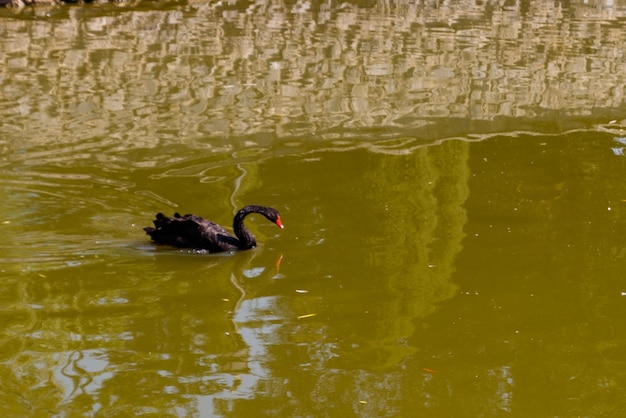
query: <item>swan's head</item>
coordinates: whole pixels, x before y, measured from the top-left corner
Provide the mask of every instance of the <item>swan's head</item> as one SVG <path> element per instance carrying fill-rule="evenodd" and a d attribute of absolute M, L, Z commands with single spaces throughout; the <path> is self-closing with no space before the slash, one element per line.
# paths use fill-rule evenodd
<path fill-rule="evenodd" d="M 237 225 L 241 225 L 244 217 L 251 213 L 257 213 L 262 214 L 265 218 L 274 223 L 283 230 L 284 226 L 281 220 L 279 212 L 275 209 L 271 207 L 262 206 L 258 205 L 247 205 L 242 208 L 236 215 L 234 221 L 234 227 L 236 230 Z"/>
<path fill-rule="evenodd" d="M 284 225 L 282 223 L 279 212 L 275 209 L 270 207 L 266 207 L 263 214 L 265 215 L 267 219 L 276 224 L 279 228 L 284 229 Z"/>

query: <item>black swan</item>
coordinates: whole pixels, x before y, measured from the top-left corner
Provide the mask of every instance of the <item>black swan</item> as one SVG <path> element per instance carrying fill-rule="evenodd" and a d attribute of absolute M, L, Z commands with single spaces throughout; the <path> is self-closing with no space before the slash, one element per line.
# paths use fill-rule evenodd
<path fill-rule="evenodd" d="M 189 214 L 182 216 L 176 212 L 173 217 L 167 217 L 161 213 L 157 214 L 154 222 L 155 228 L 149 227 L 143 228 L 155 243 L 169 245 L 181 248 L 189 248 L 205 250 L 209 252 L 220 252 L 250 249 L 256 246 L 256 240 L 252 233 L 246 229 L 243 223 L 245 217 L 251 213 L 259 213 L 282 229 L 283 225 L 277 210 L 273 208 L 256 205 L 248 205 L 240 209 L 234 217 L 233 224 L 234 236 L 228 232 L 221 226 L 197 216 Z"/>

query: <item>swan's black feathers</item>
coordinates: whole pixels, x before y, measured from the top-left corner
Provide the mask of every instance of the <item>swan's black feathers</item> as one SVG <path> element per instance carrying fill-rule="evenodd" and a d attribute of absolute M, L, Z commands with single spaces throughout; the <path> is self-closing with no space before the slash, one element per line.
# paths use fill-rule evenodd
<path fill-rule="evenodd" d="M 180 248 L 191 248 L 204 249 L 210 252 L 216 252 L 232 250 L 238 248 L 237 244 L 238 240 L 222 227 L 201 217 L 189 214 L 182 216 L 176 212 L 171 219 L 159 212 L 154 221 L 155 228 L 145 228 L 145 230 L 151 237 L 154 241 L 160 244 L 171 245 Z"/>

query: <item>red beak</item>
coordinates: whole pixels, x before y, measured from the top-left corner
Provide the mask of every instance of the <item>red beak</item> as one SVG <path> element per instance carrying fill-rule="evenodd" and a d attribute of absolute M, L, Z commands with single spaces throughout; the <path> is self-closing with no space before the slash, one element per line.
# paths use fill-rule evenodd
<path fill-rule="evenodd" d="M 278 216 L 278 217 L 275 223 L 276 223 L 276 224 L 279 228 L 284 229 L 284 226 L 281 221 L 280 216 Z"/>

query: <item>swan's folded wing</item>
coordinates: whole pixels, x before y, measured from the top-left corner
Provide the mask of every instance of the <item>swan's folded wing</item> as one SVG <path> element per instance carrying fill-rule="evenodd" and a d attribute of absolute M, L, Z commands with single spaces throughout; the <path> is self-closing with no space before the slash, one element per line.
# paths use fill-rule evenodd
<path fill-rule="evenodd" d="M 166 245 L 170 245 L 181 248 L 191 248 L 207 250 L 210 252 L 230 251 L 238 249 L 239 241 L 232 235 L 222 227 L 199 216 L 189 214 L 182 216 L 177 213 L 172 218 L 159 213 L 154 222 L 155 228 L 145 228 L 145 230 L 155 242 Z"/>

